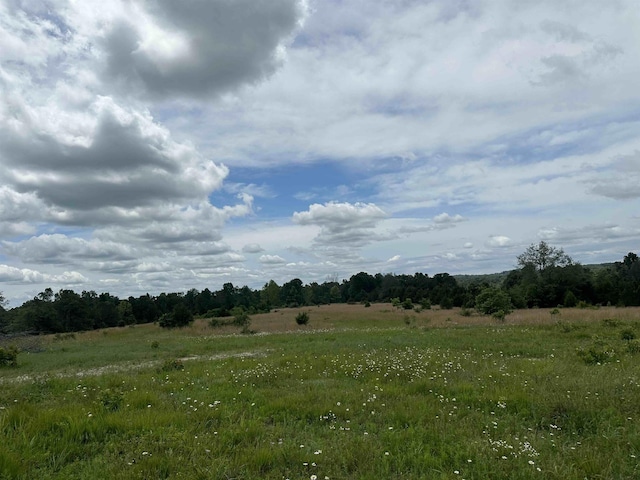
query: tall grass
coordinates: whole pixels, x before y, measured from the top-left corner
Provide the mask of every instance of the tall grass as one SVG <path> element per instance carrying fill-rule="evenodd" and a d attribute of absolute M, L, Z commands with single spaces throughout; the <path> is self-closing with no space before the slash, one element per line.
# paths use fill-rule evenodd
<path fill-rule="evenodd" d="M 295 325 L 296 310 L 252 317 L 252 327 L 267 334 L 248 336 L 208 328 L 201 324 L 169 333 L 150 326 L 86 333 L 69 339 L 46 342 L 45 352 L 19 355 L 19 368 L 0 370 L 0 478 L 84 479 L 91 478 L 189 478 L 342 479 L 346 478 L 527 479 L 638 478 L 640 447 L 640 356 L 629 349 L 629 332 L 640 332 L 631 310 L 616 310 L 588 320 L 571 311 L 535 320 L 511 319 L 499 325 L 484 318 L 456 316 L 456 311 L 422 311 L 408 326 L 403 320 L 405 313 L 374 305 L 312 309 L 308 327 Z M 605 347 L 613 353 L 602 362 L 589 362 L 578 353 Z"/>

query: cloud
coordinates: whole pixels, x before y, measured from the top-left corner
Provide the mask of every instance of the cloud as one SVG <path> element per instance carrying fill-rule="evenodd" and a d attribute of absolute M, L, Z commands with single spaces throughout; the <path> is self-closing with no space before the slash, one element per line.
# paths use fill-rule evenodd
<path fill-rule="evenodd" d="M 433 219 L 434 223 L 440 225 L 444 225 L 457 223 L 467 220 L 459 214 L 452 216 L 444 212 L 435 216 Z"/>
<path fill-rule="evenodd" d="M 401 258 L 401 256 L 399 255 L 394 255 L 394 256 L 388 259 L 387 262 L 387 263 L 391 263 L 399 261 Z"/>
<path fill-rule="evenodd" d="M 243 246 L 242 251 L 245 253 L 259 253 L 265 250 L 258 244 L 256 243 L 250 243 L 252 244 L 247 244 Z"/>
<path fill-rule="evenodd" d="M 0 264 L 0 281 L 13 284 L 49 283 L 63 285 L 73 285 L 85 283 L 89 280 L 81 273 L 74 271 L 66 271 L 61 274 L 48 274 L 29 269 L 20 269 L 11 266 Z"/>
<path fill-rule="evenodd" d="M 306 2 L 293 0 L 252 1 L 199 0 L 179 4 L 171 0 L 149 0 L 124 4 L 121 15 L 113 19 L 105 33 L 103 45 L 107 58 L 106 73 L 115 81 L 153 97 L 178 96 L 199 96 L 220 93 L 235 89 L 242 84 L 257 82 L 273 74 L 282 63 L 284 55 L 284 45 L 301 25 L 307 12 Z"/>
<path fill-rule="evenodd" d="M 500 248 L 507 247 L 511 245 L 511 240 L 509 237 L 500 235 L 495 235 L 488 238 L 490 239 L 486 242 L 487 246 L 492 247 L 496 247 Z"/>
<path fill-rule="evenodd" d="M 273 265 L 282 264 L 286 263 L 286 260 L 278 255 L 260 255 L 259 260 L 262 264 Z"/>
<path fill-rule="evenodd" d="M 617 200 L 627 200 L 640 198 L 640 150 L 636 150 L 634 153 L 621 156 L 614 161 L 611 171 L 605 173 L 601 172 L 584 182 L 591 187 L 589 189 L 591 193 Z"/>
<path fill-rule="evenodd" d="M 31 194 L 47 206 L 50 215 L 70 223 L 83 223 L 83 212 L 111 208 L 117 217 L 117 211 L 150 206 L 159 202 L 166 203 L 188 202 L 204 198 L 212 191 L 219 188 L 229 170 L 204 158 L 190 146 L 173 141 L 168 131 L 155 123 L 149 114 L 120 107 L 111 98 L 99 98 L 90 106 L 97 116 L 80 132 L 82 139 L 68 140 L 69 129 L 61 124 L 58 128 L 45 125 L 53 111 L 34 109 L 28 114 L 11 117 L 0 117 L 0 155 L 8 169 L 0 175 L 13 192 Z"/>
<path fill-rule="evenodd" d="M 330 202 L 323 205 L 313 203 L 306 212 L 294 212 L 292 221 L 299 225 L 314 225 L 320 227 L 320 232 L 315 239 L 317 243 L 325 245 L 339 245 L 362 246 L 374 240 L 384 238 L 373 231 L 380 221 L 387 217 L 386 213 L 374 204 L 370 203 L 342 203 Z"/>
<path fill-rule="evenodd" d="M 2 242 L 2 247 L 4 251 L 26 263 L 41 263 L 64 264 L 107 258 L 111 260 L 132 260 L 138 256 L 138 252 L 129 246 L 114 242 L 106 242 L 98 240 L 89 241 L 79 238 L 71 238 L 61 234 L 45 234 L 30 238 L 21 242 Z"/>

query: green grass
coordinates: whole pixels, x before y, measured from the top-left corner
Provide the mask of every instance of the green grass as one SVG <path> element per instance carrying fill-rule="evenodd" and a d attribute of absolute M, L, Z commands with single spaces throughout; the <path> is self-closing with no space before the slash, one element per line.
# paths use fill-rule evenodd
<path fill-rule="evenodd" d="M 312 330 L 315 311 L 311 314 L 311 327 L 292 333 L 220 336 L 199 327 L 168 332 L 149 326 L 79 334 L 75 338 L 45 342 L 43 352 L 18 355 L 19 368 L 0 368 L 0 478 L 79 479 L 95 478 L 278 479 L 344 478 L 531 479 L 638 478 L 640 449 L 640 355 L 629 352 L 622 331 L 640 331 L 636 320 L 601 321 L 537 325 L 472 325 L 431 328 L 425 323 L 407 326 L 399 315 L 394 321 L 367 322 L 365 317 L 351 323 L 351 330 Z M 587 361 L 580 353 L 604 348 L 609 353 L 600 364 Z"/>

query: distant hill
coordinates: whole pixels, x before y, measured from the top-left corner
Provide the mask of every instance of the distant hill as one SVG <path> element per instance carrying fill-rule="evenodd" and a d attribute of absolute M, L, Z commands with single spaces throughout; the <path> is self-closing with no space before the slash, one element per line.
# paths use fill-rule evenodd
<path fill-rule="evenodd" d="M 497 273 L 485 274 L 473 274 L 453 275 L 456 280 L 461 286 L 466 287 L 474 283 L 481 283 L 485 282 L 491 285 L 500 286 L 512 270 Z M 603 269 L 615 267 L 615 263 L 611 262 L 612 263 L 592 264 L 582 265 L 595 273 Z"/>
<path fill-rule="evenodd" d="M 477 274 L 453 275 L 456 280 L 460 285 L 465 287 L 471 284 L 476 283 L 481 283 L 485 282 L 491 285 L 495 285 L 500 286 L 507 277 L 510 271 L 504 271 L 500 273 L 482 274 Z"/>

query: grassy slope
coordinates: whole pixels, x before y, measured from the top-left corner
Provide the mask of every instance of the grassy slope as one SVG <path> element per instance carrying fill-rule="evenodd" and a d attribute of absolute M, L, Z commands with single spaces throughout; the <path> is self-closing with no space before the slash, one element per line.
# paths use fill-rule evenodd
<path fill-rule="evenodd" d="M 208 328 L 203 321 L 180 331 L 163 331 L 152 325 L 80 334 L 65 340 L 43 339 L 44 352 L 19 355 L 20 368 L 0 370 L 0 478 L 238 478 L 437 478 L 495 479 L 502 478 L 637 478 L 640 449 L 640 366 L 620 336 L 625 329 L 640 335 L 638 309 L 565 310 L 555 316 L 544 310 L 515 312 L 503 326 L 481 317 L 460 317 L 457 311 L 402 312 L 381 304 L 367 308 L 357 305 L 310 308 L 310 326 L 295 326 L 295 309 L 253 317 L 252 328 L 266 335 L 242 336 Z M 614 352 L 603 365 L 587 365 L 575 352 L 591 348 Z"/>

